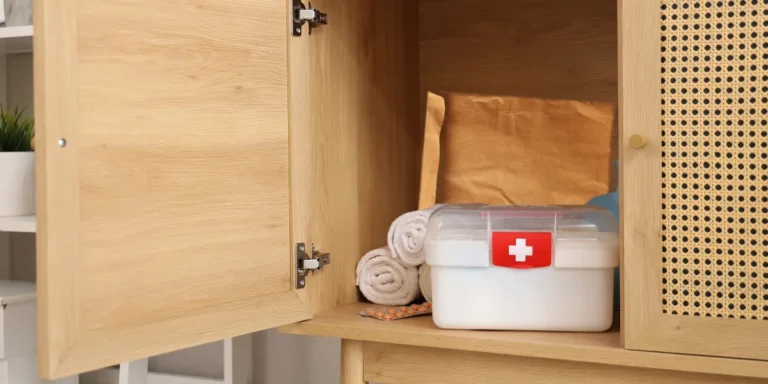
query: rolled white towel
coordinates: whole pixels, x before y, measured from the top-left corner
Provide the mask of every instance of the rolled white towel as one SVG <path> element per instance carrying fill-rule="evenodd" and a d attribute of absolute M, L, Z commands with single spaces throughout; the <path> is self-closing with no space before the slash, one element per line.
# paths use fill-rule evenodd
<path fill-rule="evenodd" d="M 419 284 L 422 295 L 428 302 L 432 303 L 432 293 L 431 270 L 431 266 L 425 263 L 419 267 L 418 274 L 419 272 Z"/>
<path fill-rule="evenodd" d="M 391 225 L 388 232 L 387 239 L 388 245 L 394 257 L 401 259 L 406 264 L 412 266 L 418 266 L 425 263 L 426 259 L 425 253 L 423 247 L 427 230 L 427 223 L 431 214 L 442 205 L 438 204 L 426 209 L 406 213 L 398 217 Z"/>
<path fill-rule="evenodd" d="M 417 268 L 405 265 L 400 260 L 393 258 L 389 249 L 385 247 L 370 251 L 359 260 L 356 271 L 356 283 L 365 297 L 370 301 L 376 304 L 387 305 L 404 305 L 409 304 L 419 296 L 419 281 Z"/>

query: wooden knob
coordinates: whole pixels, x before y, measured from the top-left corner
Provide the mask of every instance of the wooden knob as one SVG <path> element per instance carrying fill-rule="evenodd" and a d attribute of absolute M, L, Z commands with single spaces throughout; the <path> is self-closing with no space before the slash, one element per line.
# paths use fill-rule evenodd
<path fill-rule="evenodd" d="M 630 147 L 636 149 L 640 149 L 644 148 L 647 144 L 647 140 L 646 137 L 638 134 L 632 134 L 629 139 L 629 143 Z"/>

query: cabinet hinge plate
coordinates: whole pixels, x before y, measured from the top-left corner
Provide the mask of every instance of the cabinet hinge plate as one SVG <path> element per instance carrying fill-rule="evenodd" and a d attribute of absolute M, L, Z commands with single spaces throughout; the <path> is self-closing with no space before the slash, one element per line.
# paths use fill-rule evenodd
<path fill-rule="evenodd" d="M 295 250 L 296 282 L 296 289 L 303 289 L 306 285 L 306 276 L 311 272 L 322 269 L 324 265 L 330 264 L 331 261 L 330 254 L 317 251 L 314 246 L 312 246 L 311 255 L 307 253 L 306 247 L 304 243 L 297 243 Z"/>
<path fill-rule="evenodd" d="M 306 7 L 301 0 L 293 0 L 293 10 L 291 20 L 291 34 L 294 36 L 302 36 L 302 28 L 304 24 L 308 24 L 309 33 L 311 36 L 313 28 L 317 28 L 318 26 L 327 24 L 327 15 L 317 9 L 313 8 L 310 1 Z"/>

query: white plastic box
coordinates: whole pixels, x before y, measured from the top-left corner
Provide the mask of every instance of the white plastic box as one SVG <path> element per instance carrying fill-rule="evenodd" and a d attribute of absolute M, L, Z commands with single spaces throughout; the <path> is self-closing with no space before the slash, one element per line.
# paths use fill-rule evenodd
<path fill-rule="evenodd" d="M 609 212 L 600 208 L 576 206 L 551 206 L 547 207 L 521 206 L 447 205 L 435 211 L 430 217 L 425 245 L 427 262 L 432 269 L 433 320 L 438 327 L 457 329 L 568 331 L 601 332 L 611 327 L 613 318 L 613 270 L 618 264 L 618 224 Z"/>

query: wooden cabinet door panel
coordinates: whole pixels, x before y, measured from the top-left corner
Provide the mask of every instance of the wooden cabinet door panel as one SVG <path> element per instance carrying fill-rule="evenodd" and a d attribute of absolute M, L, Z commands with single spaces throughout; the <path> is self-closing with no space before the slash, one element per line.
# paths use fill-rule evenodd
<path fill-rule="evenodd" d="M 643 0 L 624 0 L 620 2 L 621 168 L 623 252 L 623 324 L 626 347 L 636 349 L 768 360 L 768 255 L 766 183 L 766 112 L 767 107 L 765 49 L 768 44 L 768 26 L 764 23 L 768 8 L 766 2 Z"/>
<path fill-rule="evenodd" d="M 39 355 L 41 376 L 50 379 L 305 319 L 311 316 L 292 289 L 289 205 L 288 74 L 287 5 L 285 0 L 102 0 L 35 1 L 35 93 L 37 132 Z"/>

